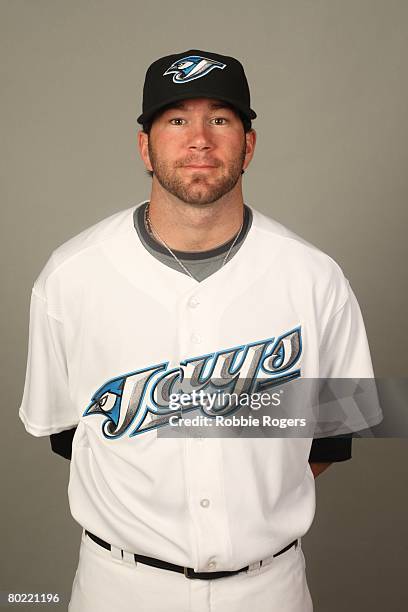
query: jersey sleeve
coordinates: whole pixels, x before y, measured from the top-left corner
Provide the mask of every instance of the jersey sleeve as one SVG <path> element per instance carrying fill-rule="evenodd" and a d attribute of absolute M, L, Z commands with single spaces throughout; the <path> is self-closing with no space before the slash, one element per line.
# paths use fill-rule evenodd
<path fill-rule="evenodd" d="M 51 447 L 53 452 L 65 458 L 70 460 L 72 456 L 72 445 L 74 436 L 77 428 L 75 427 L 68 430 L 66 430 L 56 433 L 50 435 L 50 441 Z"/>
<path fill-rule="evenodd" d="M 34 287 L 31 296 L 28 353 L 25 382 L 23 396 L 19 411 L 19 416 L 28 432 L 35 436 L 47 436 L 65 429 L 75 426 L 79 420 L 69 393 L 67 362 L 64 345 L 64 333 L 62 321 L 49 313 L 46 300 L 36 292 Z"/>
<path fill-rule="evenodd" d="M 320 362 L 319 367 L 321 388 L 325 390 L 321 397 L 319 408 L 319 426 L 324 435 L 329 436 L 359 431 L 382 421 L 382 414 L 378 398 L 369 346 L 362 314 L 354 292 L 346 278 L 347 299 L 331 316 L 326 325 L 320 345 Z"/>
<path fill-rule="evenodd" d="M 343 435 L 324 438 L 318 438 L 313 440 L 309 456 L 309 462 L 338 462 L 351 459 L 352 455 L 352 438 L 351 433 L 347 435 Z"/>
<path fill-rule="evenodd" d="M 372 362 L 364 322 L 360 308 L 354 293 L 346 278 L 348 296 L 346 300 L 331 316 L 326 326 L 320 346 L 320 375 L 321 379 L 332 378 L 374 378 Z"/>

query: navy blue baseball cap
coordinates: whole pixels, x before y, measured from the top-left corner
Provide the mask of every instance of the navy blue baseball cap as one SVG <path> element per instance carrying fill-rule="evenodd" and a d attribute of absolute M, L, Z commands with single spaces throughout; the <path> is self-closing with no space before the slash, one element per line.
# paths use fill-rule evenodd
<path fill-rule="evenodd" d="M 214 53 L 195 49 L 160 58 L 151 64 L 147 70 L 143 90 L 142 114 L 137 118 L 137 122 L 143 125 L 147 124 L 157 111 L 171 103 L 187 99 L 204 97 L 217 99 L 232 105 L 249 121 L 256 118 L 256 112 L 250 108 L 250 92 L 246 76 L 242 64 L 235 58 Z"/>

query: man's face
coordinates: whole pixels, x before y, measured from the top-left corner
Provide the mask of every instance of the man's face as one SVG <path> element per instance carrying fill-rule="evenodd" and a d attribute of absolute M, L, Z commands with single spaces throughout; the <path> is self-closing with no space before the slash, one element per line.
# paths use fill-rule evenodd
<path fill-rule="evenodd" d="M 221 102 L 213 99 L 199 98 L 180 102 L 162 112 L 153 122 L 147 144 L 148 158 L 144 158 L 146 164 L 153 172 L 161 187 L 182 201 L 191 204 L 209 204 L 219 199 L 233 189 L 240 178 L 242 169 L 247 166 L 252 157 L 255 138 L 253 132 L 245 134 L 242 122 L 236 112 Z"/>

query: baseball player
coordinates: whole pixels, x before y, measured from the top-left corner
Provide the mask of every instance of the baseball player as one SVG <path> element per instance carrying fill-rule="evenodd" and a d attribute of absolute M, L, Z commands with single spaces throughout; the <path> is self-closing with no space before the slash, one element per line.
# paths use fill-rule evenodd
<path fill-rule="evenodd" d="M 243 67 L 237 59 L 198 49 L 159 58 L 147 69 L 138 137 L 140 155 L 153 183 L 149 199 L 104 219 L 56 249 L 33 285 L 31 301 L 29 348 L 24 393 L 19 414 L 29 434 L 50 437 L 53 450 L 71 459 L 68 491 L 71 514 L 83 529 L 79 557 L 69 608 L 70 612 L 188 612 L 308 612 L 312 610 L 301 540 L 311 525 L 315 510 L 315 476 L 332 462 L 351 458 L 351 438 L 342 436 L 315 440 L 311 437 L 199 437 L 158 435 L 170 427 L 169 392 L 185 379 L 195 383 L 195 390 L 204 391 L 216 376 L 234 387 L 242 376 L 252 390 L 265 379 L 270 384 L 303 378 L 373 377 L 372 366 L 362 315 L 351 287 L 336 261 L 242 200 L 242 176 L 253 158 L 256 143 L 249 89 Z"/>

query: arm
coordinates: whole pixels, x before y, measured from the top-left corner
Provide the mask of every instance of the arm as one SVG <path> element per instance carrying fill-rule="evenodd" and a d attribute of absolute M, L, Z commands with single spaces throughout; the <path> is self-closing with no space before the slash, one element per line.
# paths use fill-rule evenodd
<path fill-rule="evenodd" d="M 67 430 L 62 431 L 58 433 L 50 435 L 50 440 L 52 451 L 67 459 L 71 460 L 72 448 L 72 443 L 76 428 L 77 427 Z"/>
<path fill-rule="evenodd" d="M 317 463 L 313 463 L 309 462 L 310 464 L 311 469 L 315 478 L 316 479 L 318 475 L 324 471 L 330 466 L 332 462 Z"/>
<path fill-rule="evenodd" d="M 343 435 L 321 438 L 317 438 L 313 440 L 309 456 L 309 463 L 315 478 L 330 466 L 332 462 L 338 462 L 351 459 L 352 438 L 351 434 L 343 434 Z"/>

